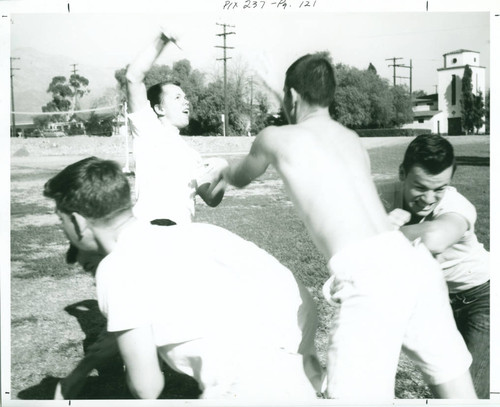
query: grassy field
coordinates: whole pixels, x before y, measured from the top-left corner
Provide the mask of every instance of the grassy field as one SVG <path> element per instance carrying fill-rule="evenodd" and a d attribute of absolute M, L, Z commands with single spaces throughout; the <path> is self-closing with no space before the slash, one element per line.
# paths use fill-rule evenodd
<path fill-rule="evenodd" d="M 84 348 L 94 341 L 104 322 L 97 309 L 93 278 L 76 266 L 68 266 L 63 262 L 68 243 L 58 225 L 52 202 L 44 198 L 41 193 L 44 182 L 67 164 L 89 155 L 94 155 L 118 159 L 124 164 L 124 140 L 85 137 L 52 140 L 12 140 L 11 151 L 11 385 L 10 392 L 12 399 L 46 399 L 52 397 L 57 378 L 67 375 L 84 354 Z M 321 298 L 320 286 L 328 277 L 325 260 L 318 253 L 297 216 L 275 171 L 271 169 L 245 190 L 229 189 L 221 205 L 216 209 L 197 204 L 197 220 L 222 226 L 257 244 L 272 254 L 292 270 L 310 290 L 319 308 L 320 326 L 317 336 L 317 346 L 321 359 L 325 360 L 326 337 L 330 317 L 335 310 Z M 459 165 L 453 184 L 477 207 L 478 217 L 476 228 L 479 239 L 489 250 L 489 137 L 456 137 L 449 140 L 454 144 Z M 392 139 L 362 139 L 370 154 L 375 182 L 395 179 L 402 155 L 411 138 Z M 205 155 L 224 154 L 229 161 L 236 160 L 241 156 L 236 153 L 247 151 L 252 138 L 212 138 L 196 137 L 187 140 Z M 396 379 L 396 397 L 401 398 L 426 398 L 430 395 L 419 374 L 408 359 L 402 354 Z M 81 398 L 108 399 L 129 397 L 121 377 L 114 375 L 97 375 L 96 371 L 87 381 Z M 190 379 L 169 371 L 169 382 L 163 394 L 164 398 L 192 398 L 197 396 L 196 384 Z"/>

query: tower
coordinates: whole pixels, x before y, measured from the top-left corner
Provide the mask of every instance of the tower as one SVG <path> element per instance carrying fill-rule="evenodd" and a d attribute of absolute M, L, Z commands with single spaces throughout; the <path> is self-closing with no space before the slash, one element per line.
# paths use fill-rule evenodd
<path fill-rule="evenodd" d="M 480 56 L 479 52 L 461 49 L 444 54 L 443 67 L 438 69 L 438 108 L 443 114 L 442 116 L 441 131 L 450 135 L 462 134 L 461 115 L 461 98 L 462 80 L 466 64 L 472 69 L 472 92 L 476 95 L 481 91 L 484 98 L 486 93 L 485 84 L 485 67 L 480 66 Z"/>

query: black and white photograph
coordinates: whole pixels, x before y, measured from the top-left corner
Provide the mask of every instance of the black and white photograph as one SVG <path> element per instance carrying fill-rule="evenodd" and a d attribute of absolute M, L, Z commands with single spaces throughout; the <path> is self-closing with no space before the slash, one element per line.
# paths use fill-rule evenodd
<path fill-rule="evenodd" d="M 1 405 L 209 405 L 264 406 L 383 405 L 495 405 L 500 402 L 498 250 L 498 187 L 495 172 L 499 142 L 490 136 L 500 129 L 490 106 L 498 108 L 498 43 L 500 8 L 495 2 L 382 1 L 341 4 L 326 0 L 101 1 L 18 1 L 0 3 L 0 118 L 0 163 Z"/>

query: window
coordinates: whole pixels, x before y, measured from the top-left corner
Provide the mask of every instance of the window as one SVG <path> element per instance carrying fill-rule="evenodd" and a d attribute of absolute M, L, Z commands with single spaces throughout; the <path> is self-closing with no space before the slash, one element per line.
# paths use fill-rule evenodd
<path fill-rule="evenodd" d="M 452 63 L 457 63 L 457 58 L 453 58 L 452 61 Z"/>
<path fill-rule="evenodd" d="M 419 118 L 421 119 L 418 119 L 418 123 L 424 123 L 424 119 L 423 118 Z"/>
<path fill-rule="evenodd" d="M 456 75 L 452 75 L 451 90 L 451 104 L 454 105 L 456 104 Z"/>

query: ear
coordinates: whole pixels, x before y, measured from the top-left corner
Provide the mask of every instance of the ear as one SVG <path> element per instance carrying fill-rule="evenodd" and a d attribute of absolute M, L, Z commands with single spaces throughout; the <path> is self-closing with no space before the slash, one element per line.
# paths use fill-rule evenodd
<path fill-rule="evenodd" d="M 88 224 L 86 218 L 74 211 L 71 215 L 71 220 L 75 229 L 75 231 L 80 240 L 81 239 L 82 239 L 84 231 L 88 228 Z"/>
<path fill-rule="evenodd" d="M 402 164 L 399 167 L 399 179 L 400 181 L 404 181 L 405 180 L 407 175 Z"/>
<path fill-rule="evenodd" d="M 154 105 L 153 109 L 155 113 L 159 116 L 163 116 L 164 115 L 164 111 L 161 105 L 159 104 L 155 104 L 157 105 Z"/>
<path fill-rule="evenodd" d="M 300 94 L 293 88 L 290 88 L 290 92 L 292 97 L 292 103 L 294 107 L 296 104 L 301 98 Z"/>

